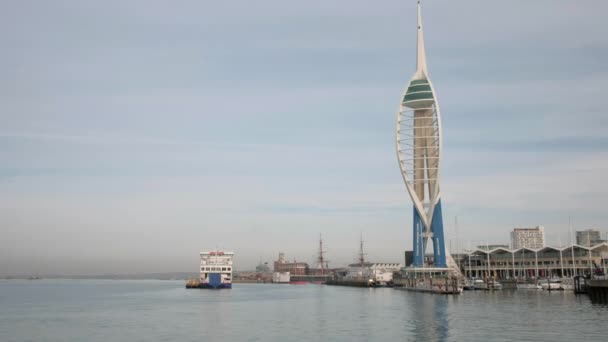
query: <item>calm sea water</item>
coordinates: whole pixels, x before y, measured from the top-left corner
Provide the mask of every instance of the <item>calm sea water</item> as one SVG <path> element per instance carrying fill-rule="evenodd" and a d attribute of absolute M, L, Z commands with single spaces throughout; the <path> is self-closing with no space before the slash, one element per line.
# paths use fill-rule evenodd
<path fill-rule="evenodd" d="M 183 281 L 57 280 L 17 281 L 0 281 L 0 341 L 485 341 L 608 341 L 608 307 L 591 304 L 587 297 L 565 292 L 527 291 L 466 292 L 460 296 L 447 296 L 413 293 L 388 289 L 372 289 L 310 285 L 235 284 L 233 290 L 185 290 Z"/>

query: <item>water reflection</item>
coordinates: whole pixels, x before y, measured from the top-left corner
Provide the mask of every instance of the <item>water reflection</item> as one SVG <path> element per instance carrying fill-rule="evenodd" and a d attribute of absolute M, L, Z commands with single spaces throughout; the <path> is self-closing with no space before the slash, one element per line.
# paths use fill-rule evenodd
<path fill-rule="evenodd" d="M 430 294 L 407 292 L 406 297 L 409 302 L 407 308 L 410 311 L 408 316 L 412 317 L 409 326 L 409 331 L 413 340 L 420 341 L 447 341 L 449 334 L 449 324 L 447 308 L 447 302 L 449 297 Z"/>

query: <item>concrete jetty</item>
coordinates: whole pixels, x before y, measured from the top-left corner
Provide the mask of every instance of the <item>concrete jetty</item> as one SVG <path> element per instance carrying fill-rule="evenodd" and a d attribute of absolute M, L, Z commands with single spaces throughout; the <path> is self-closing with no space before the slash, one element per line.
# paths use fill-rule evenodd
<path fill-rule="evenodd" d="M 354 287 L 376 287 L 376 284 L 370 279 L 328 279 L 325 284 L 328 285 L 349 286 Z"/>

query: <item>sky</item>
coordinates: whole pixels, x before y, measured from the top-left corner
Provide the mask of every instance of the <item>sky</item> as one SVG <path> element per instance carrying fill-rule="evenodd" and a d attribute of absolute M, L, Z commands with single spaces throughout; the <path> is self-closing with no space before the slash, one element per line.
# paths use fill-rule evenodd
<path fill-rule="evenodd" d="M 412 204 L 401 178 L 395 153 L 395 119 L 401 95 L 415 69 L 416 7 L 415 0 L 251 1 L 25 1 L 0 2 L 0 274 L 83 274 L 197 271 L 199 251 L 217 248 L 236 251 L 235 269 L 252 269 L 259 261 L 273 261 L 281 251 L 289 258 L 313 263 L 321 233 L 331 267 L 353 262 L 362 235 L 368 259 L 381 262 L 402 261 L 404 250 L 411 249 Z M 574 229 L 608 229 L 608 182 L 608 117 L 605 112 L 608 84 L 608 2 L 602 0 L 470 1 L 424 0 L 423 18 L 428 67 L 441 107 L 443 130 L 442 199 L 447 246 L 454 250 L 487 243 L 509 243 L 509 232 L 515 227 L 544 226 L 549 244 L 568 243 L 569 217 Z"/>

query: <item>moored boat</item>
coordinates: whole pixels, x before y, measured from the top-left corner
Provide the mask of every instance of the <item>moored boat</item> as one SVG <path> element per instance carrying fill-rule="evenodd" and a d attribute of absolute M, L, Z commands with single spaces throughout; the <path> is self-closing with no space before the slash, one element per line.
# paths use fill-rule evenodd
<path fill-rule="evenodd" d="M 471 279 L 466 279 L 464 284 L 462 289 L 466 291 L 475 290 L 475 286 L 473 280 Z"/>
<path fill-rule="evenodd" d="M 517 289 L 526 290 L 535 290 L 542 289 L 542 288 L 539 284 L 535 283 L 517 283 Z"/>
<path fill-rule="evenodd" d="M 473 283 L 474 289 L 477 290 L 501 290 L 503 287 L 501 283 L 495 280 L 485 281 L 482 279 L 475 279 Z"/>
<path fill-rule="evenodd" d="M 573 290 L 574 286 L 568 282 L 563 280 L 559 278 L 555 278 L 551 279 L 545 279 L 540 281 L 540 284 L 543 290 L 554 291 L 567 290 L 565 289 L 572 290 Z"/>

